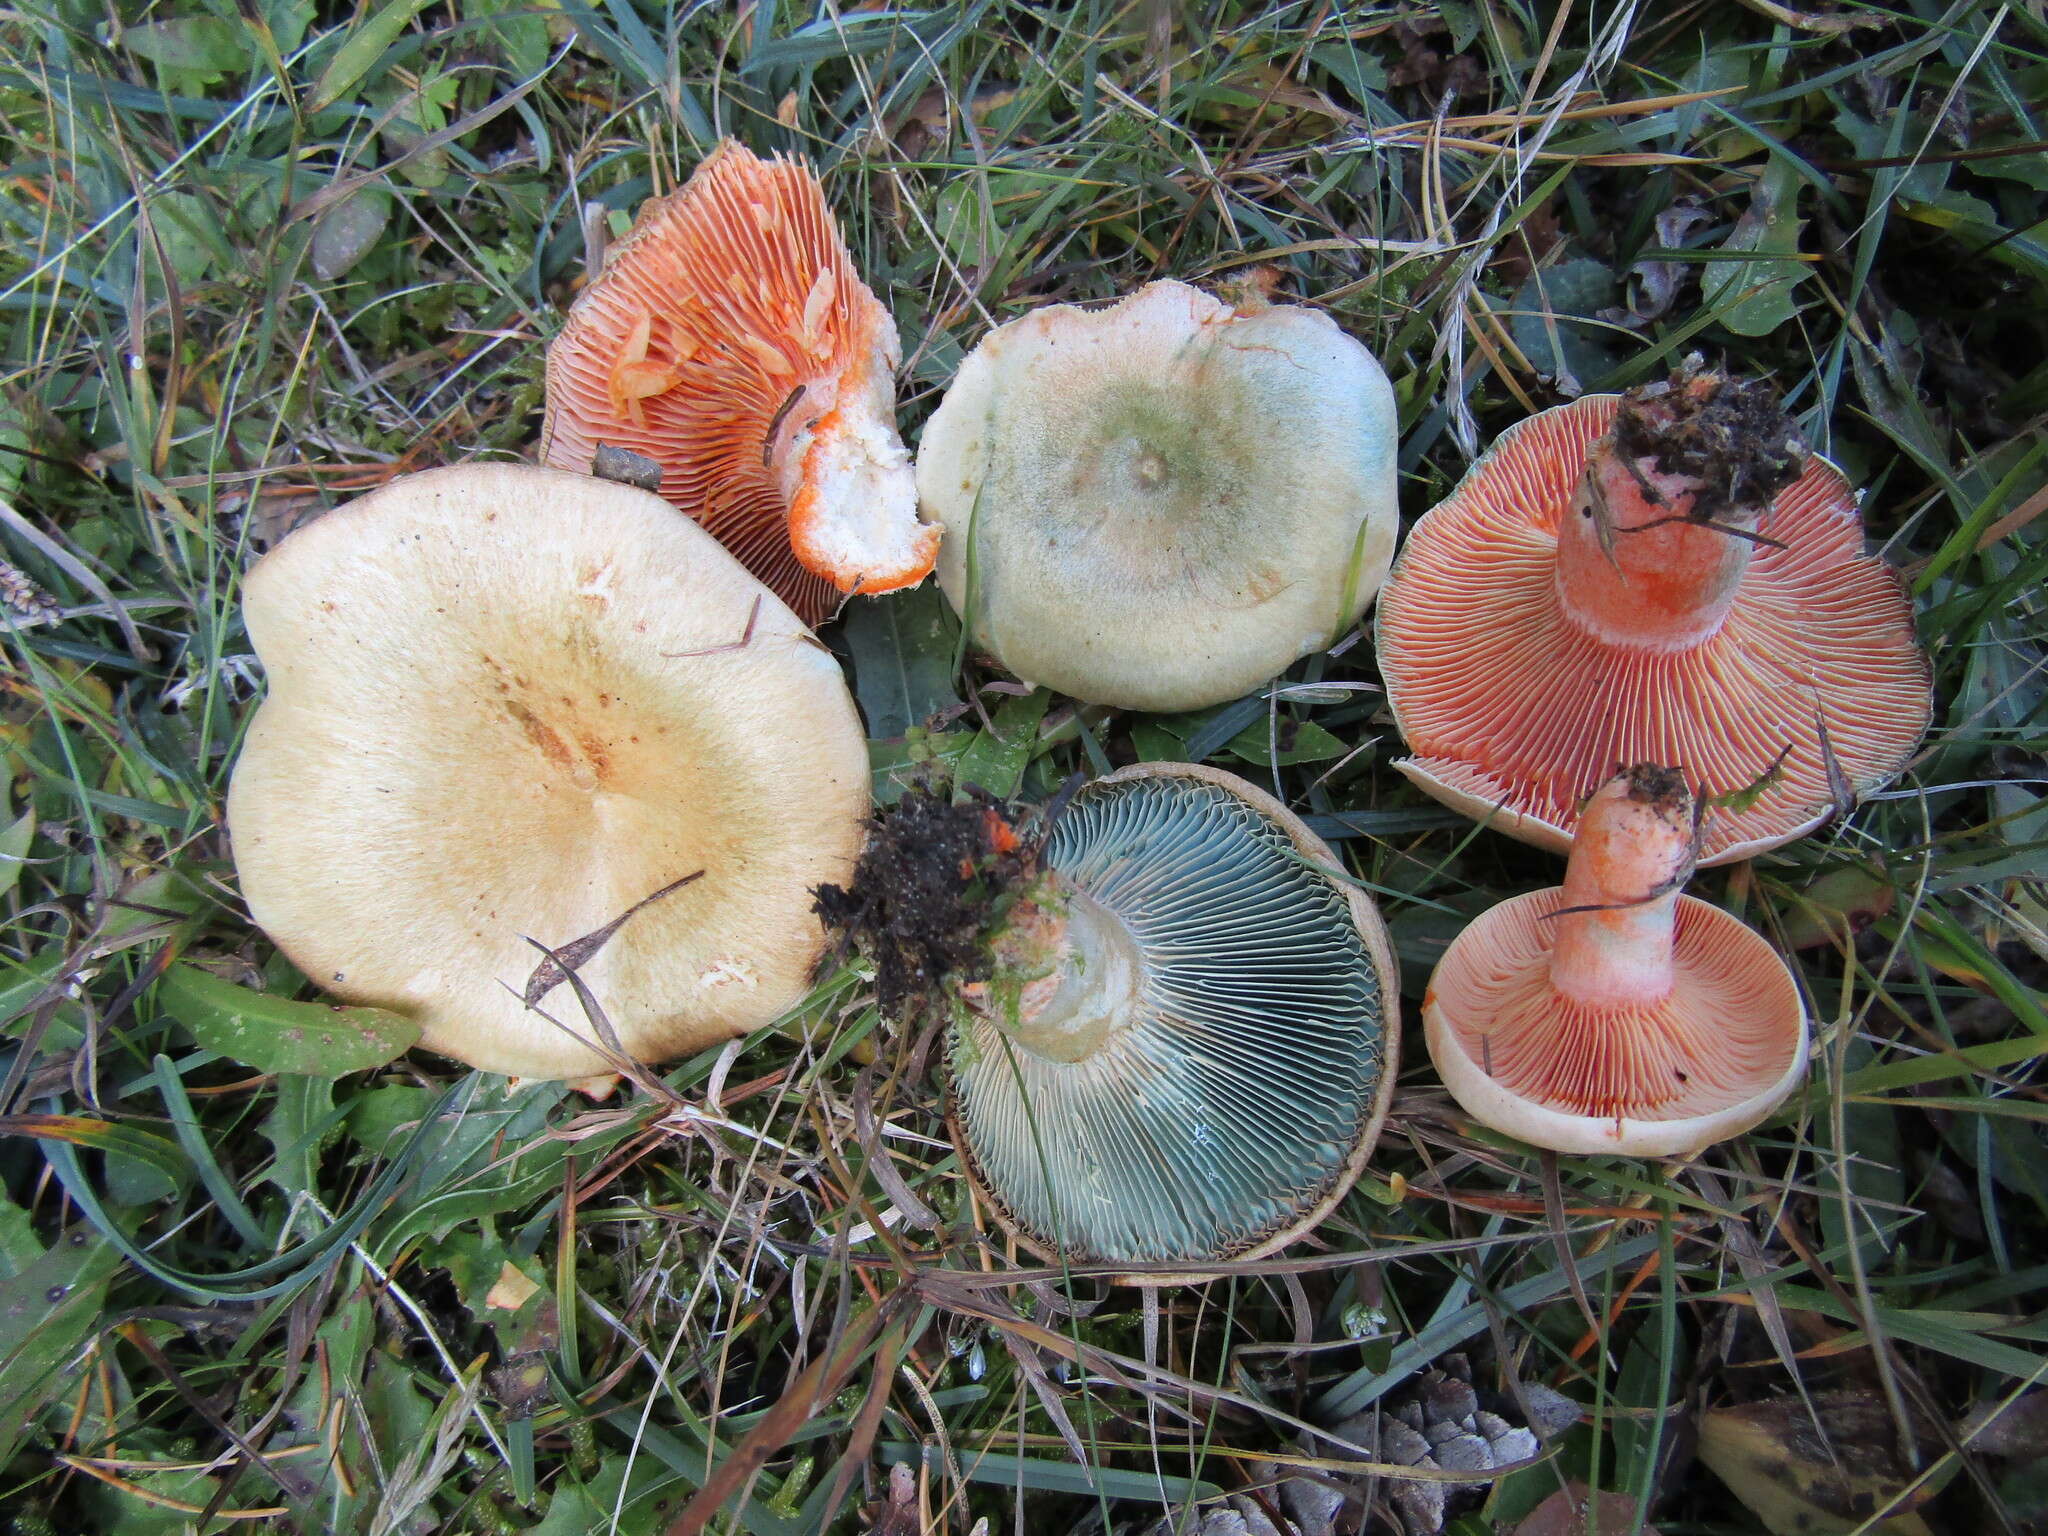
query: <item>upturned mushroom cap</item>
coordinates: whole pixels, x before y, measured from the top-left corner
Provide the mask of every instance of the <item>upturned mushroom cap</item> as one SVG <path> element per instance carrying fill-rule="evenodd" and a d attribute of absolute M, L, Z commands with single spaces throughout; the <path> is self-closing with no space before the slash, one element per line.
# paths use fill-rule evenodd
<path fill-rule="evenodd" d="M 1044 977 L 1014 991 L 985 990 L 956 1027 L 949 1047 L 954 1135 L 964 1162 L 1004 1225 L 1033 1251 L 1080 1261 L 1191 1266 L 1270 1253 L 1313 1225 L 1342 1197 L 1371 1152 L 1394 1080 L 1399 1033 L 1397 983 L 1385 931 L 1368 897 L 1346 883 L 1328 849 L 1269 795 L 1214 768 L 1152 764 L 1117 772 L 1083 789 L 1055 822 L 1041 860 L 1065 900 L 1051 908 L 1058 931 L 1025 934 L 1047 959 Z"/>
<path fill-rule="evenodd" d="M 1331 641 L 1366 609 L 1387 570 L 1396 532 L 1395 408 L 1391 389 L 1374 357 L 1321 312 L 1286 304 L 1241 312 L 1184 284 L 1161 280 L 1102 311 L 1046 306 L 996 329 L 969 355 L 922 436 L 916 476 L 923 514 L 948 528 L 939 556 L 940 581 L 955 608 L 972 619 L 974 637 L 1018 676 L 1090 702 L 1151 710 L 1191 709 L 1242 695 Z"/>
<path fill-rule="evenodd" d="M 1395 766 L 1436 798 L 1511 835 L 1561 852 L 1569 846 L 1580 802 L 1617 762 L 1681 762 L 1710 793 L 1725 796 L 1778 771 L 1747 808 L 1717 810 L 1706 829 L 1702 866 L 1744 857 L 1812 831 L 1836 810 L 1838 787 L 1860 797 L 1902 771 L 1931 720 L 1931 672 L 1915 636 L 1910 601 L 1895 571 L 1865 552 L 1855 496 L 1836 467 L 1815 455 L 1737 533 L 1687 518 L 1688 482 L 1646 461 L 1606 453 L 1591 476 L 1588 458 L 1611 444 L 1622 397 L 1586 396 L 1510 427 L 1444 502 L 1416 523 L 1379 599 L 1375 633 L 1390 706 L 1412 755 Z M 1594 599 L 1576 596 L 1586 578 L 1605 589 Z M 1754 529 L 1781 547 L 1759 546 L 1742 535 Z M 1713 599 L 1685 611 L 1691 590 Z"/>
<path fill-rule="evenodd" d="M 421 1021 L 426 1045 L 479 1067 L 522 1076 L 579 1077 L 607 1067 L 571 987 L 555 988 L 540 1005 L 585 1038 L 579 1041 L 522 1004 L 540 956 L 526 938 L 559 948 L 603 928 L 664 887 L 701 869 L 701 877 L 636 911 L 578 968 L 630 1056 L 668 1058 L 763 1025 L 801 1000 L 823 939 L 809 888 L 851 870 L 868 796 L 863 736 L 836 664 L 793 615 L 704 532 L 655 496 L 585 476 L 518 465 L 477 465 L 408 475 L 292 534 L 248 574 L 243 614 L 270 683 L 233 774 L 227 809 L 242 888 L 255 919 L 315 983 L 347 1000 L 402 1010 Z"/>
<path fill-rule="evenodd" d="M 918 524 L 910 459 L 894 427 L 894 372 L 900 359 L 896 327 L 887 310 L 858 277 L 816 178 L 800 163 L 780 157 L 765 160 L 726 140 L 678 192 L 643 206 L 632 230 L 578 301 L 548 354 L 542 458 L 550 466 L 587 472 L 599 444 L 619 446 L 653 459 L 664 470 L 660 494 L 700 522 L 810 625 L 830 616 L 845 593 L 882 593 L 919 582 L 933 567 L 940 530 Z"/>
<path fill-rule="evenodd" d="M 1474 1120 L 1538 1146 L 1564 1152 L 1657 1156 L 1688 1154 L 1743 1131 L 1770 1114 L 1802 1079 L 1806 1068 L 1806 1020 L 1796 984 L 1783 962 L 1760 936 L 1717 907 L 1678 893 L 1692 867 L 1692 803 L 1675 771 L 1644 767 L 1614 777 L 1589 801 L 1564 886 L 1513 898 L 1475 919 L 1446 950 L 1431 979 L 1424 1001 L 1425 1041 L 1446 1087 Z"/>

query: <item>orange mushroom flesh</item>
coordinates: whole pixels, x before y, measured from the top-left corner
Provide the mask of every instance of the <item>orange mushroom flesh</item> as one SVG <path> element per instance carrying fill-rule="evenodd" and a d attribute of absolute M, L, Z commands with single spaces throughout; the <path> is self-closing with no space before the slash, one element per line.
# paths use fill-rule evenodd
<path fill-rule="evenodd" d="M 816 178 L 798 161 L 762 158 L 727 140 L 679 192 L 647 205 L 548 351 L 542 457 L 549 466 L 588 472 L 597 446 L 608 443 L 649 457 L 662 467 L 661 495 L 700 522 L 810 625 L 830 617 L 846 594 L 883 592 L 915 584 L 933 568 L 940 529 L 918 523 L 911 463 L 894 425 L 895 326 L 887 310 L 858 277 Z"/>
<path fill-rule="evenodd" d="M 1681 771 L 1643 764 L 1618 773 L 1590 797 L 1562 887 L 1513 898 L 1476 919 L 1444 953 L 1424 999 L 1425 1032 L 1432 1057 L 1453 1097 L 1479 1122 L 1555 1151 L 1663 1156 L 1692 1152 L 1753 1126 L 1779 1104 L 1805 1074 L 1805 1020 L 1796 985 L 1782 961 L 1758 935 L 1718 908 L 1680 893 L 1695 859 L 1694 803 Z"/>
<path fill-rule="evenodd" d="M 1682 761 L 1716 795 L 1761 786 L 1752 803 L 1716 816 L 1700 852 L 1702 865 L 1746 856 L 1803 834 L 1903 769 L 1931 719 L 1931 679 L 1904 588 L 1891 568 L 1864 553 L 1855 496 L 1835 467 L 1799 448 L 1788 422 L 1756 387 L 1692 369 L 1625 397 L 1586 397 L 1511 428 L 1449 498 L 1419 522 L 1379 599 L 1378 646 L 1391 706 L 1412 754 L 1397 766 L 1434 796 L 1511 834 L 1562 852 L 1570 844 L 1579 802 L 1615 761 Z"/>

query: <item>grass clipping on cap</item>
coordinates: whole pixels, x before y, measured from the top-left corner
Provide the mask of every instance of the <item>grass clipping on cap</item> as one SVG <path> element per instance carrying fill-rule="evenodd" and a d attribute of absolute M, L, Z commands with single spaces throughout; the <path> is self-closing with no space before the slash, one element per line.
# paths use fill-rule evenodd
<path fill-rule="evenodd" d="M 820 885 L 814 911 L 843 938 L 839 954 L 850 944 L 875 965 L 878 1004 L 885 1015 L 898 1021 L 924 1016 L 960 986 L 989 979 L 997 966 L 992 942 L 1020 901 L 1028 899 L 1039 882 L 1039 857 L 1045 842 L 1045 821 L 1036 811 L 971 789 L 963 801 L 929 785 L 913 787 L 893 806 L 880 809 L 869 820 L 869 836 L 849 886 Z"/>

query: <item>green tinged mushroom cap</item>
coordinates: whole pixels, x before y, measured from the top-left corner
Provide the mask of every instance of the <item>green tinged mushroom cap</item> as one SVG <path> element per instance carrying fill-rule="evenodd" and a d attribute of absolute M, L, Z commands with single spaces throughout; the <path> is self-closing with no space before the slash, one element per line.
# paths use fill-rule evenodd
<path fill-rule="evenodd" d="M 1112 995 L 1089 1000 L 1110 1023 L 1076 1060 L 1071 1031 L 1048 1043 L 996 1012 L 970 1012 L 950 1041 L 956 1134 L 978 1177 L 1028 1244 L 1075 1259 L 1138 1264 L 1200 1263 L 1272 1250 L 1320 1218 L 1348 1186 L 1372 1147 L 1391 1079 L 1396 1003 L 1385 933 L 1369 900 L 1330 877 L 1328 851 L 1276 802 L 1225 774 L 1179 767 L 1128 771 L 1084 789 L 1054 826 L 1041 863 L 1070 890 L 1076 936 L 1061 996 L 1092 979 Z"/>
<path fill-rule="evenodd" d="M 923 515 L 946 526 L 938 557 L 938 580 L 974 638 L 1018 676 L 1085 701 L 1153 711 L 1192 710 L 1240 696 L 1337 638 L 1370 604 L 1392 560 L 1397 520 L 1397 402 L 1379 362 L 1323 312 L 1292 304 L 1240 309 L 1170 279 L 1153 283 L 1102 311 L 1047 305 L 996 329 L 970 353 L 922 434 L 916 473 Z"/>

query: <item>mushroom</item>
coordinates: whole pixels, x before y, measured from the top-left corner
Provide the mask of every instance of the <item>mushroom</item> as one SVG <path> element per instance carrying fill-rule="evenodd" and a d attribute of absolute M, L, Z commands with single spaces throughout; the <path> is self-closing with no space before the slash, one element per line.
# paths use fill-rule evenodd
<path fill-rule="evenodd" d="M 1564 1152 L 1662 1156 L 1689 1154 L 1752 1127 L 1780 1104 L 1806 1073 L 1806 1024 L 1798 989 L 1785 965 L 1761 937 L 1718 907 L 1679 893 L 1692 870 L 1696 835 L 1693 799 L 1679 769 L 1640 765 L 1617 772 L 1586 803 L 1563 886 L 1516 897 L 1485 912 L 1453 940 L 1434 971 L 1424 1001 L 1425 1038 L 1433 1060 L 1452 1096 L 1480 1123 L 1538 1146 Z"/>
<path fill-rule="evenodd" d="M 1344 1196 L 1371 1152 L 1393 1087 L 1398 1046 L 1398 981 L 1386 932 L 1370 897 L 1347 880 L 1329 849 L 1277 800 L 1231 774 L 1200 765 L 1146 763 L 1107 776 L 1080 792 L 1053 823 L 1042 857 L 1046 885 L 1014 911 L 998 941 L 996 976 L 969 988 L 948 1050 L 953 1131 L 960 1155 L 1002 1223 L 1033 1251 L 1081 1260 L 1178 1265 L 1270 1254 L 1311 1228 Z"/>
<path fill-rule="evenodd" d="M 963 1165 L 1001 1224 L 1034 1252 L 1081 1261 L 1183 1268 L 1272 1252 L 1314 1224 L 1341 1199 L 1369 1155 L 1392 1089 L 1398 1043 L 1397 984 L 1386 933 L 1370 900 L 1347 880 L 1326 847 L 1277 801 L 1226 772 L 1182 764 L 1149 764 L 1118 771 L 1078 791 L 1039 837 L 990 807 L 909 800 L 872 837 L 853 894 L 821 889 L 821 904 L 878 956 L 878 992 L 893 1003 L 907 979 L 930 990 L 922 1001 L 949 1018 L 950 1122 Z M 974 927 L 932 921 L 953 900 Z M 917 924 L 931 924 L 918 951 L 895 948 Z"/>
<path fill-rule="evenodd" d="M 1682 762 L 1717 796 L 1756 789 L 1747 808 L 1725 810 L 1707 830 L 1702 866 L 1742 858 L 1802 835 L 1903 769 L 1931 720 L 1931 672 L 1915 636 L 1911 603 L 1895 571 L 1864 552 L 1855 496 L 1835 466 L 1806 452 L 1766 390 L 1687 365 L 1668 382 L 1552 408 L 1509 429 L 1447 499 L 1416 524 L 1378 602 L 1377 645 L 1391 708 L 1412 755 L 1395 766 L 1434 797 L 1509 834 L 1561 852 L 1570 844 L 1579 802 L 1616 761 Z"/>
<path fill-rule="evenodd" d="M 563 471 L 495 463 L 406 475 L 289 536 L 247 575 L 243 615 L 270 682 L 232 776 L 227 809 L 241 886 L 254 918 L 313 981 L 340 997 L 414 1015 L 430 1048 L 488 1070 L 533 1077 L 585 1077 L 610 1065 L 568 985 L 551 992 L 534 939 L 566 955 L 630 1057 L 655 1061 L 766 1025 L 803 999 L 823 939 L 810 888 L 851 871 L 868 797 L 864 738 L 836 663 L 790 612 L 691 521 L 647 492 Z"/>
<path fill-rule="evenodd" d="M 894 427 L 894 372 L 900 360 L 897 331 L 889 312 L 858 277 L 817 180 L 803 164 L 778 156 L 764 161 L 730 139 L 722 143 L 678 192 L 643 206 L 633 228 L 577 303 L 548 353 L 541 458 L 554 467 L 587 472 L 600 444 L 629 448 L 662 466 L 661 495 L 699 521 L 812 626 L 833 614 L 843 594 L 884 592 L 916 584 L 931 570 L 941 531 L 918 523 L 910 459 Z"/>
<path fill-rule="evenodd" d="M 980 643 L 1017 675 L 1086 701 L 1146 710 L 1194 709 L 1244 694 L 1342 633 L 1370 604 L 1391 559 L 1396 524 L 1395 409 L 1392 391 L 1375 358 L 1323 313 L 1291 304 L 1233 307 L 1178 282 L 1155 281 L 1103 311 L 1063 305 L 1040 308 L 991 332 L 967 358 L 923 434 L 916 473 L 922 514 L 949 529 L 938 556 L 941 585 Z"/>

